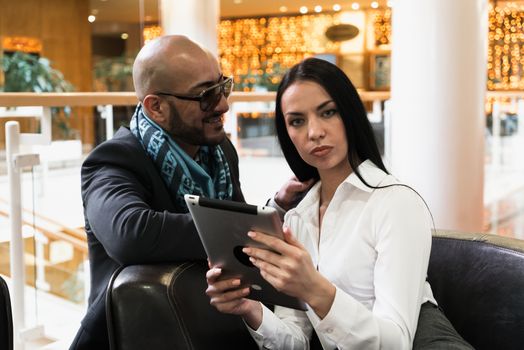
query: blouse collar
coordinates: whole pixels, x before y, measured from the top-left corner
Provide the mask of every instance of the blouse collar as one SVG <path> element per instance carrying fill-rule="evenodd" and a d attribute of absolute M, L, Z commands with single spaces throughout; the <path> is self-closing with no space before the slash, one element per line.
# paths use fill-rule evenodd
<path fill-rule="evenodd" d="M 308 192 L 303 199 L 297 206 L 296 208 L 292 209 L 288 212 L 288 215 L 296 214 L 303 215 L 317 215 L 320 197 L 321 181 L 317 181 Z M 372 161 L 368 159 L 359 165 L 358 170 L 363 179 L 371 186 L 378 187 L 388 175 L 388 174 L 376 166 Z M 355 172 L 352 172 L 341 184 L 340 186 L 353 186 L 368 193 L 374 190 L 374 188 L 368 186 L 362 182 Z"/>

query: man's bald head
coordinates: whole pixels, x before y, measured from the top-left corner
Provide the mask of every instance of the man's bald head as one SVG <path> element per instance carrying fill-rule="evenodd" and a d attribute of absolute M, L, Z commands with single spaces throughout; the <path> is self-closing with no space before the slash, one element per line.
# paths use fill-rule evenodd
<path fill-rule="evenodd" d="M 212 54 L 194 42 L 184 36 L 178 35 L 171 35 L 167 36 L 162 36 L 153 40 L 147 44 L 141 49 L 136 58 L 133 67 L 133 79 L 136 95 L 141 102 L 146 95 L 159 91 L 171 91 L 177 88 L 180 82 L 185 80 L 190 79 L 192 69 L 196 62 L 216 61 Z"/>

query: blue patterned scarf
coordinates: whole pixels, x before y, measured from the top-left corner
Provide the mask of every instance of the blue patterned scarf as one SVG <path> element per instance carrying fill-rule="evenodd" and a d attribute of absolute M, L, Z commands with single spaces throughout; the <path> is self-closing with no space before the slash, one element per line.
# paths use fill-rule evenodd
<path fill-rule="evenodd" d="M 229 167 L 223 151 L 220 146 L 201 146 L 197 155 L 198 162 L 191 158 L 187 153 L 182 150 L 167 132 L 145 115 L 139 103 L 131 120 L 130 127 L 131 132 L 135 135 L 155 164 L 174 199 L 177 211 L 188 212 L 184 197 L 185 193 L 202 196 L 209 198 L 232 199 L 232 182 Z"/>

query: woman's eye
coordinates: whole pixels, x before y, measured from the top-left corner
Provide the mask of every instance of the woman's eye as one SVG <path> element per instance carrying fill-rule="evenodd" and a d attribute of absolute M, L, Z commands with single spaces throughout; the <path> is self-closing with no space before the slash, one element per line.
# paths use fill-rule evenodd
<path fill-rule="evenodd" d="M 300 118 L 296 118 L 291 120 L 287 123 L 291 126 L 296 126 L 294 127 L 302 125 L 304 121 L 302 121 L 304 120 Z"/>
<path fill-rule="evenodd" d="M 331 109 L 327 110 L 323 112 L 322 111 L 322 116 L 325 117 L 330 117 L 336 115 L 338 111 L 335 109 Z"/>

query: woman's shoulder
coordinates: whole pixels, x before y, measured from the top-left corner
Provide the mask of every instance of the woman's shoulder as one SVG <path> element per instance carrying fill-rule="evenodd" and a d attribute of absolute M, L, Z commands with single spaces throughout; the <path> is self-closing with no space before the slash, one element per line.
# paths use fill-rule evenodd
<path fill-rule="evenodd" d="M 389 174 L 387 181 L 382 182 L 374 191 L 374 199 L 386 204 L 389 204 L 393 206 L 399 206 L 398 210 L 403 208 L 402 207 L 424 204 L 425 202 L 421 194 L 414 188 L 410 185 L 402 182 Z"/>
<path fill-rule="evenodd" d="M 414 188 L 407 184 L 399 182 L 393 182 L 375 190 L 373 196 L 371 206 L 375 209 L 371 212 L 374 217 L 374 221 L 379 227 L 382 224 L 395 226 L 399 225 L 405 227 L 417 226 L 421 229 L 430 229 L 433 220 L 430 209 L 422 195 Z"/>

